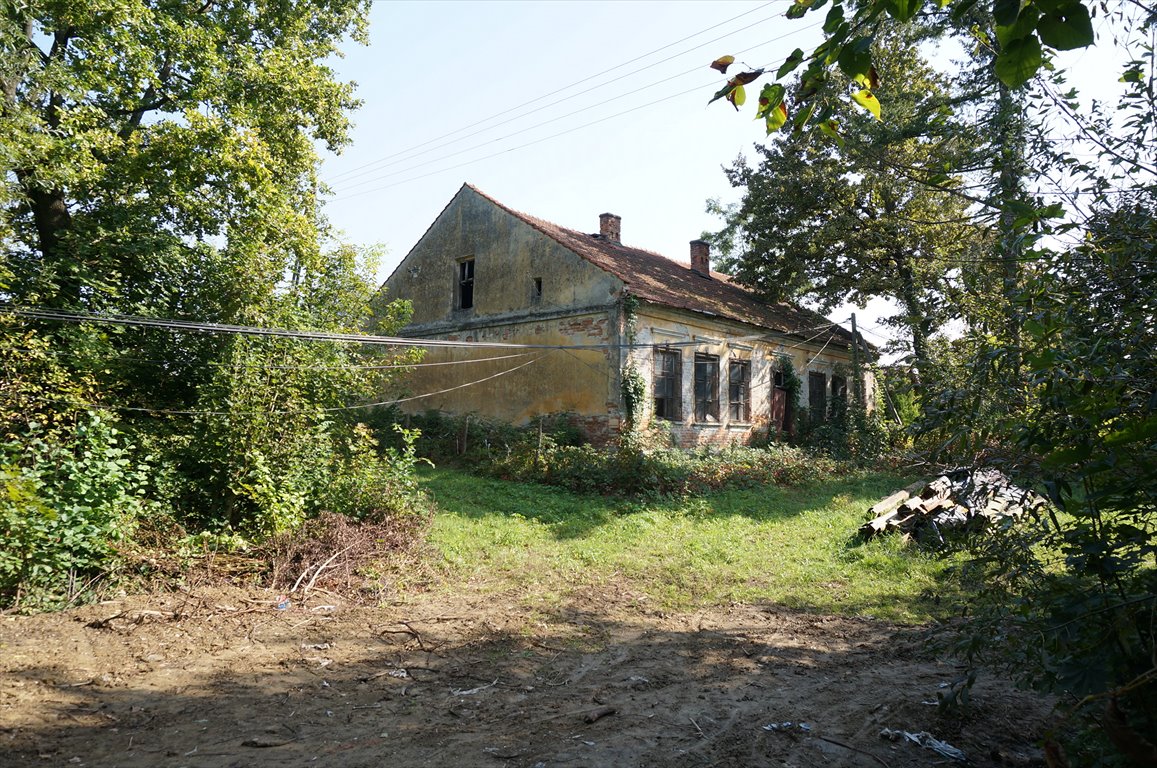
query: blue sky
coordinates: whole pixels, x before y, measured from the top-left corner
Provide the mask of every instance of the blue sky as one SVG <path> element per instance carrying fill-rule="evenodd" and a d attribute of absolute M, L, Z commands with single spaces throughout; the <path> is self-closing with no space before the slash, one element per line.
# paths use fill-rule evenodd
<path fill-rule="evenodd" d="M 707 65 L 727 52 L 752 65 L 777 64 L 795 47 L 817 43 L 813 21 L 793 22 L 782 17 L 785 2 L 377 2 L 372 9 L 370 47 L 348 46 L 348 57 L 338 64 L 340 76 L 356 80 L 364 106 L 355 115 L 354 145 L 341 156 L 326 160 L 322 176 L 337 192 L 326 210 L 354 243 L 380 242 L 388 246 L 387 269 L 405 254 L 463 182 L 470 182 L 512 207 L 571 228 L 597 230 L 598 214 L 609 211 L 622 216 L 624 242 L 686 260 L 688 242 L 717 223 L 705 213 L 706 198 L 732 194 L 720 169 L 763 137 L 750 106 L 738 114 L 726 103 L 706 104 L 724 79 Z"/>
<path fill-rule="evenodd" d="M 750 67 L 777 67 L 796 46 L 809 51 L 819 40 L 819 13 L 794 22 L 782 16 L 790 0 L 766 2 L 716 0 L 580 2 L 411 2 L 385 0 L 373 3 L 369 46 L 347 45 L 347 57 L 334 63 L 340 78 L 356 81 L 363 107 L 354 114 L 353 144 L 340 155 L 326 157 L 321 176 L 334 189 L 326 213 L 350 243 L 385 246 L 380 278 L 387 276 L 465 181 L 511 207 L 570 228 L 596 232 L 600 212 L 620 214 L 624 242 L 686 262 L 689 241 L 720 224 L 705 212 L 707 198 L 738 199 L 720 169 L 765 139 L 751 103 L 738 113 L 724 102 L 706 103 L 724 79 L 707 65 L 720 55 L 731 54 Z M 1101 83 L 1112 82 L 1096 51 L 1071 54 L 1077 70 Z M 874 328 L 883 305 L 857 311 L 861 327 Z M 831 318 L 843 322 L 854 307 L 834 311 Z M 870 331 L 867 338 L 878 345 L 884 339 Z"/>

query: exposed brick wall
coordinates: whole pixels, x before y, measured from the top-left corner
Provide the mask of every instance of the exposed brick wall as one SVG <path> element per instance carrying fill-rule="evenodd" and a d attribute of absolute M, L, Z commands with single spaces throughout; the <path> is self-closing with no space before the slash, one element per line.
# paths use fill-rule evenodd
<path fill-rule="evenodd" d="M 706 446 L 719 447 L 726 447 L 734 444 L 747 445 L 756 439 L 763 437 L 764 432 L 762 428 L 755 426 L 745 429 L 735 428 L 725 428 L 706 426 L 672 425 L 672 437 L 678 448 L 690 448 Z"/>
<path fill-rule="evenodd" d="M 608 328 L 609 322 L 607 316 L 597 317 L 588 316 L 580 319 L 570 319 L 559 322 L 559 332 L 569 336 L 581 336 L 592 339 L 608 339 Z"/>
<path fill-rule="evenodd" d="M 569 420 L 572 425 L 581 431 L 585 438 L 593 445 L 600 447 L 611 444 L 618 438 L 620 426 L 619 419 L 615 416 L 596 416 L 572 415 Z"/>

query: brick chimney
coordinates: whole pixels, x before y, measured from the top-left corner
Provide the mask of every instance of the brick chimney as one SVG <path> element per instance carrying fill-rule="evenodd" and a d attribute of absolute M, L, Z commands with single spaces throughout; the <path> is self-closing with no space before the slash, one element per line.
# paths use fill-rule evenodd
<path fill-rule="evenodd" d="M 600 238 L 616 243 L 621 243 L 621 217 L 611 213 L 602 213 L 600 216 Z"/>
<path fill-rule="evenodd" d="M 710 257 L 710 247 L 708 242 L 701 240 L 692 240 L 690 243 L 690 251 L 691 269 L 695 272 L 705 277 L 711 278 Z"/>

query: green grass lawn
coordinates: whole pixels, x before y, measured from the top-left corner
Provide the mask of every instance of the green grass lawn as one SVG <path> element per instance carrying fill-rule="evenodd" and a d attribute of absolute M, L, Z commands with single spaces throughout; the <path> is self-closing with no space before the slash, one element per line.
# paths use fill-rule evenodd
<path fill-rule="evenodd" d="M 881 537 L 863 544 L 854 536 L 868 506 L 911 480 L 887 474 L 870 474 L 794 488 L 737 489 L 683 501 L 638 501 L 573 494 L 557 488 L 487 479 L 451 469 L 423 471 L 422 482 L 439 506 L 429 540 L 442 554 L 451 576 L 497 590 L 518 588 L 539 599 L 559 598 L 574 588 L 606 584 L 655 608 L 674 610 L 732 602 L 770 601 L 797 608 L 850 615 L 865 615 L 905 622 L 922 622 L 945 611 L 956 599 L 944 599 L 943 572 L 957 561 L 902 545 L 898 537 Z"/>

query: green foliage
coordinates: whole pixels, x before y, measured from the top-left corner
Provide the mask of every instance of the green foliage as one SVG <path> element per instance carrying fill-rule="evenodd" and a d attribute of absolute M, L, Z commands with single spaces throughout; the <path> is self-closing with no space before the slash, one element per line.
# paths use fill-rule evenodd
<path fill-rule="evenodd" d="M 123 437 L 100 413 L 88 413 L 78 421 L 67 438 L 48 441 L 34 423 L 26 433 L 0 444 L 0 542 L 0 603 L 26 607 L 45 607 L 62 604 L 74 599 L 84 583 L 105 569 L 116 555 L 115 545 L 129 535 L 144 506 L 140 493 L 146 467 L 131 460 L 131 445 L 123 444 Z"/>
<path fill-rule="evenodd" d="M 743 193 L 740 203 L 730 206 L 709 202 L 709 210 L 723 217 L 724 227 L 710 238 L 731 274 L 772 301 L 805 299 L 817 303 L 822 312 L 847 302 L 863 304 L 874 297 L 888 297 L 901 311 L 888 322 L 904 330 L 904 349 L 918 368 L 928 367 L 929 339 L 939 327 L 959 316 L 962 295 L 972 287 L 969 264 L 978 261 L 992 237 L 986 225 L 968 215 L 970 202 L 956 193 L 966 180 L 949 170 L 968 162 L 980 142 L 961 133 L 959 120 L 948 106 L 957 96 L 947 78 L 935 72 L 919 53 L 927 29 L 882 29 L 873 48 L 880 85 L 872 91 L 889 102 L 889 120 L 883 123 L 870 115 L 851 116 L 845 123 L 840 145 L 833 146 L 806 132 L 792 132 L 758 147 L 758 165 L 741 158 L 725 172 L 731 185 Z M 832 105 L 851 81 L 840 73 L 834 73 L 809 96 L 817 105 Z M 808 85 L 800 82 L 792 87 L 790 99 L 797 102 Z"/>
<path fill-rule="evenodd" d="M 15 305 L 334 333 L 393 332 L 407 321 L 410 307 L 375 297 L 371 252 L 335 244 L 318 209 L 317 146 L 338 149 L 347 142 L 353 84 L 338 82 L 327 62 L 347 35 L 364 40 L 365 0 L 325 0 L 315 3 L 78 2 L 16 5 L 0 16 L 0 80 L 5 100 L 0 116 L 0 297 Z M 6 509 L 6 525 L 30 543 L 21 559 L 5 565 L 5 598 L 33 564 L 44 588 L 60 594 L 62 573 L 110 566 L 111 542 L 125 533 L 131 498 L 144 498 L 194 536 L 258 538 L 294 529 L 327 508 L 374 523 L 407 510 L 416 497 L 412 446 L 379 457 L 357 419 L 361 404 L 386 397 L 396 368 L 417 359 L 415 353 L 285 338 L 185 333 L 145 326 L 25 326 L 4 317 L 1 350 L 0 422 L 5 440 L 25 444 L 19 462 L 5 454 L 5 481 L 18 505 Z M 93 403 L 116 415 L 121 443 L 103 442 L 87 413 Z M 67 499 L 95 492 L 103 499 L 83 511 Z M 148 458 L 148 478 L 129 472 Z M 89 478 L 88 490 L 76 490 L 72 478 Z M 102 472 L 111 486 L 93 491 Z"/>
<path fill-rule="evenodd" d="M 765 448 L 734 447 L 693 451 L 671 448 L 645 449 L 633 442 L 625 440 L 623 445 L 605 448 L 551 445 L 536 454 L 534 461 L 518 460 L 516 452 L 493 466 L 499 476 L 559 486 L 575 492 L 651 497 L 695 495 L 727 487 L 754 487 L 764 485 L 793 485 L 834 476 L 842 465 L 823 455 L 783 444 L 773 444 Z"/>
<path fill-rule="evenodd" d="M 394 426 L 401 443 L 401 448 L 389 446 L 380 452 L 367 427 L 358 424 L 340 462 L 334 461 L 334 481 L 326 486 L 317 504 L 321 509 L 355 519 L 375 523 L 384 523 L 414 514 L 421 494 L 417 477 L 417 468 L 423 464 L 434 466 L 429 460 L 418 457 L 416 445 L 421 435 L 420 431 Z"/>
<path fill-rule="evenodd" d="M 647 382 L 634 364 L 627 364 L 620 373 L 621 382 L 620 386 L 624 415 L 628 430 L 638 424 L 644 411 L 648 394 Z"/>
<path fill-rule="evenodd" d="M 800 49 L 793 51 L 775 73 L 778 81 L 807 63 L 798 80 L 806 86 L 792 103 L 800 108 L 793 121 L 797 130 L 808 124 L 816 110 L 814 99 L 818 85 L 827 80 L 836 68 L 853 81 L 863 77 L 862 87 L 849 92 L 848 99 L 880 120 L 882 104 L 875 98 L 872 72 L 879 66 L 880 52 L 872 50 L 872 42 L 890 22 L 911 26 L 919 22 L 941 26 L 968 23 L 985 5 L 972 0 L 945 0 L 932 5 L 922 0 L 870 0 L 863 2 L 835 0 L 831 3 L 796 0 L 785 13 L 788 18 L 797 19 L 825 7 L 824 39 L 809 55 Z M 1007 88 L 1019 88 L 1033 79 L 1051 60 L 1046 50 L 1069 50 L 1091 46 L 1095 38 L 1089 9 L 1082 0 L 996 0 L 975 33 L 979 43 L 992 49 L 991 64 L 993 73 Z M 742 86 L 756 80 L 765 71 L 761 69 L 729 80 L 710 101 L 726 97 L 738 109 L 744 102 Z M 789 118 L 785 105 L 761 98 L 757 119 L 765 119 L 768 134 L 778 130 Z M 814 122 L 838 140 L 843 140 L 833 127 L 832 116 L 842 111 L 840 103 L 821 104 Z M 716 61 L 735 61 L 733 56 L 725 56 Z M 726 67 L 711 66 L 726 73 Z M 891 102 L 885 97 L 889 115 Z"/>
<path fill-rule="evenodd" d="M 421 432 L 416 447 L 417 454 L 440 465 L 448 463 L 491 467 L 500 474 L 505 466 L 520 467 L 524 464 L 534 465 L 543 449 L 552 446 L 577 446 L 585 442 L 582 432 L 574 425 L 571 414 L 559 413 L 539 416 L 527 427 L 519 428 L 502 421 L 491 421 L 472 414 L 457 416 L 429 410 L 425 414 L 402 417 L 396 413 L 385 412 L 375 415 L 375 436 L 385 444 L 389 442 L 399 420 Z"/>
<path fill-rule="evenodd" d="M 984 543 L 977 552 L 976 578 L 982 579 L 974 619 L 960 647 L 970 658 L 1004 664 L 1027 684 L 1073 697 L 1069 713 L 1077 737 L 1066 744 L 1074 763 L 1116 765 L 1132 751 L 1130 736 L 1157 733 L 1157 676 L 1152 665 L 1157 644 L 1157 360 L 1157 301 L 1154 297 L 1157 226 L 1157 199 L 1141 191 L 1101 208 L 1087 224 L 1084 242 L 1066 251 L 1033 250 L 1032 268 L 1021 278 L 1014 307 L 1023 320 L 1015 337 L 973 334 L 966 340 L 976 352 L 972 366 L 942 396 L 942 406 L 931 413 L 941 447 L 953 452 L 974 451 L 980 443 L 1024 482 L 1036 484 L 1057 505 L 1057 514 Z M 1094 725 L 1102 717 L 1117 721 L 1111 729 Z M 988 641 L 996 631 L 1003 640 L 997 646 Z M 1112 713 L 1102 711 L 1105 700 L 1112 701 Z"/>

